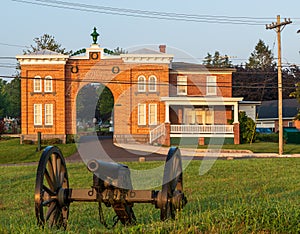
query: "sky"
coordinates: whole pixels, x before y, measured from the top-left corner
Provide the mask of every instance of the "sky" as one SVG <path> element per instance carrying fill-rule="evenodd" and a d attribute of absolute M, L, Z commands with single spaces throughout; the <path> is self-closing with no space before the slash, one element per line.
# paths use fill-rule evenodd
<path fill-rule="evenodd" d="M 167 45 L 167 53 L 175 54 L 177 50 L 184 52 L 177 56 L 177 60 L 188 58 L 195 58 L 200 64 L 208 53 L 213 54 L 217 50 L 223 55 L 229 55 L 233 64 L 240 64 L 246 62 L 260 38 L 267 44 L 277 59 L 277 39 L 275 30 L 266 30 L 265 24 L 275 22 L 277 14 L 281 16 L 283 22 L 285 18 L 289 18 L 294 22 L 286 26 L 282 32 L 282 62 L 287 65 L 292 64 L 300 65 L 300 33 L 296 34 L 300 27 L 300 0 L 290 0 L 285 2 L 277 0 L 255 0 L 247 1 L 233 0 L 229 1 L 219 0 L 202 1 L 198 0 L 153 0 L 149 1 L 135 0 L 61 0 L 72 5 L 56 5 L 53 1 L 33 0 L 6 0 L 1 2 L 0 26 L 1 30 L 0 43 L 0 77 L 14 75 L 16 61 L 14 57 L 23 53 L 27 46 L 34 45 L 33 39 L 46 33 L 54 36 L 56 41 L 68 50 L 76 51 L 83 48 L 88 48 L 93 43 L 90 36 L 95 26 L 100 34 L 98 41 L 101 47 L 111 49 L 119 47 L 129 50 L 134 47 L 146 47 L 150 45 L 155 47 L 161 44 Z M 191 15 L 211 17 L 215 19 L 215 23 L 188 21 Z M 177 20 L 170 20 L 154 18 L 154 12 L 176 14 Z M 145 11 L 141 17 L 132 16 L 133 13 L 127 11 L 126 15 L 119 15 L 128 9 Z M 102 7 L 110 7 L 119 9 L 113 12 L 104 11 Z M 224 23 L 224 19 L 234 20 L 234 23 Z M 45 6 L 40 4 L 51 4 L 57 7 Z M 85 4 L 85 8 L 81 7 L 77 4 Z M 9 56 L 13 59 L 4 59 Z"/>

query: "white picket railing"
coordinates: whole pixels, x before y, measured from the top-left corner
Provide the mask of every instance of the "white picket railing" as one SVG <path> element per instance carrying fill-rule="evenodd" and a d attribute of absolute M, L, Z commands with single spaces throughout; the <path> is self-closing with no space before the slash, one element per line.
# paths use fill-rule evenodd
<path fill-rule="evenodd" d="M 192 134 L 207 133 L 218 134 L 233 133 L 233 125 L 171 125 L 171 133 L 184 134 Z"/>
<path fill-rule="evenodd" d="M 163 123 L 161 124 L 155 128 L 150 131 L 150 135 L 149 140 L 151 145 L 155 140 L 156 140 L 162 136 L 166 134 L 165 124 Z"/>

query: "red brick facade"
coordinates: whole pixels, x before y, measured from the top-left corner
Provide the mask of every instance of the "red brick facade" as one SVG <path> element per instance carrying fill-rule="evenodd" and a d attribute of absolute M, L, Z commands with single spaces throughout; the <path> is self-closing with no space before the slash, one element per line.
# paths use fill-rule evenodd
<path fill-rule="evenodd" d="M 189 72 L 170 69 L 172 56 L 162 53 L 149 55 L 141 54 L 132 54 L 117 56 L 106 56 L 96 44 L 86 50 L 86 56 L 67 56 L 49 52 L 29 55 L 17 56 L 21 66 L 21 76 L 28 79 L 22 79 L 21 85 L 22 119 L 22 139 L 36 139 L 37 132 L 41 132 L 44 139 L 57 137 L 65 141 L 68 134 L 76 134 L 76 100 L 79 90 L 88 83 L 102 83 L 110 89 L 114 98 L 114 142 L 129 142 L 136 141 L 149 142 L 149 132 L 158 125 L 166 122 L 167 135 L 161 144 L 170 144 L 170 124 L 183 123 L 185 107 L 175 105 L 169 109 L 162 97 L 177 97 L 177 77 L 183 75 L 187 77 L 187 97 L 206 97 L 207 87 L 207 76 L 215 76 L 218 88 L 215 97 L 224 97 L 230 99 L 232 91 L 231 79 L 232 69 L 207 70 L 199 72 Z M 214 108 L 214 123 L 226 125 L 228 120 L 233 118 L 232 113 L 233 101 L 219 110 L 218 105 Z M 45 106 L 52 103 L 53 124 L 45 124 L 47 112 Z M 47 92 L 45 86 L 45 79 L 48 75 L 52 78 L 52 90 Z M 41 86 L 41 91 L 34 91 L 34 78 L 40 76 Z M 150 125 L 150 107 L 155 108 L 155 124 Z M 139 108 L 143 108 L 145 122 L 138 124 Z M 139 90 L 139 79 L 142 75 L 145 80 L 145 90 Z M 155 76 L 155 90 L 150 90 L 150 76 Z M 34 110 L 36 104 L 41 105 L 41 110 Z M 42 118 L 37 126 L 37 118 Z M 238 134 L 235 127 L 234 135 Z M 167 121 L 167 114 L 171 121 Z M 163 53 L 165 48 L 160 48 Z"/>

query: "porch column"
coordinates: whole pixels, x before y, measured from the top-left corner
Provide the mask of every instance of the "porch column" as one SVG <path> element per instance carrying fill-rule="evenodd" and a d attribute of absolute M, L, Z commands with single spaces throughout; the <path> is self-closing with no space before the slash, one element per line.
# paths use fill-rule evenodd
<path fill-rule="evenodd" d="M 232 123 L 239 123 L 238 118 L 238 114 L 239 112 L 238 107 L 238 103 L 235 103 L 234 106 L 234 122 Z"/>
<path fill-rule="evenodd" d="M 169 112 L 169 103 L 165 102 L 165 123 L 170 123 Z"/>
<path fill-rule="evenodd" d="M 170 122 L 166 122 L 168 123 L 165 123 L 166 134 L 165 135 L 164 144 L 165 146 L 169 146 L 171 145 L 170 136 Z"/>
<path fill-rule="evenodd" d="M 234 123 L 233 129 L 234 131 L 234 144 L 240 144 L 240 127 L 239 123 Z"/>

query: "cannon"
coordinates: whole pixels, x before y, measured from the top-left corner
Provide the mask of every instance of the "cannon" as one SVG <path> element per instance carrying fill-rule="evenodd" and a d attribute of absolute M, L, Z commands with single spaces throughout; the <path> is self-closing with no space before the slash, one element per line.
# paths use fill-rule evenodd
<path fill-rule="evenodd" d="M 89 161 L 87 165 L 88 170 L 93 173 L 93 183 L 91 187 L 87 189 L 73 189 L 69 187 L 69 180 L 65 160 L 59 148 L 52 146 L 48 146 L 44 150 L 41 156 L 37 169 L 35 191 L 35 212 L 38 224 L 42 226 L 47 225 L 50 227 L 66 228 L 69 215 L 69 210 L 71 202 L 98 202 L 100 222 L 108 228 L 101 206 L 102 203 L 108 207 L 112 207 L 116 214 L 114 221 L 114 225 L 119 221 L 124 225 L 136 224 L 136 218 L 133 209 L 134 203 L 150 203 L 160 210 L 160 219 L 163 221 L 167 219 L 174 219 L 177 211 L 181 210 L 188 201 L 183 192 L 183 182 L 182 161 L 180 151 L 177 147 L 171 147 L 167 155 L 163 175 L 162 188 L 160 191 L 154 190 L 134 190 L 131 183 L 130 170 L 127 166 L 119 163 L 111 162 L 106 162 L 94 159 Z"/>

